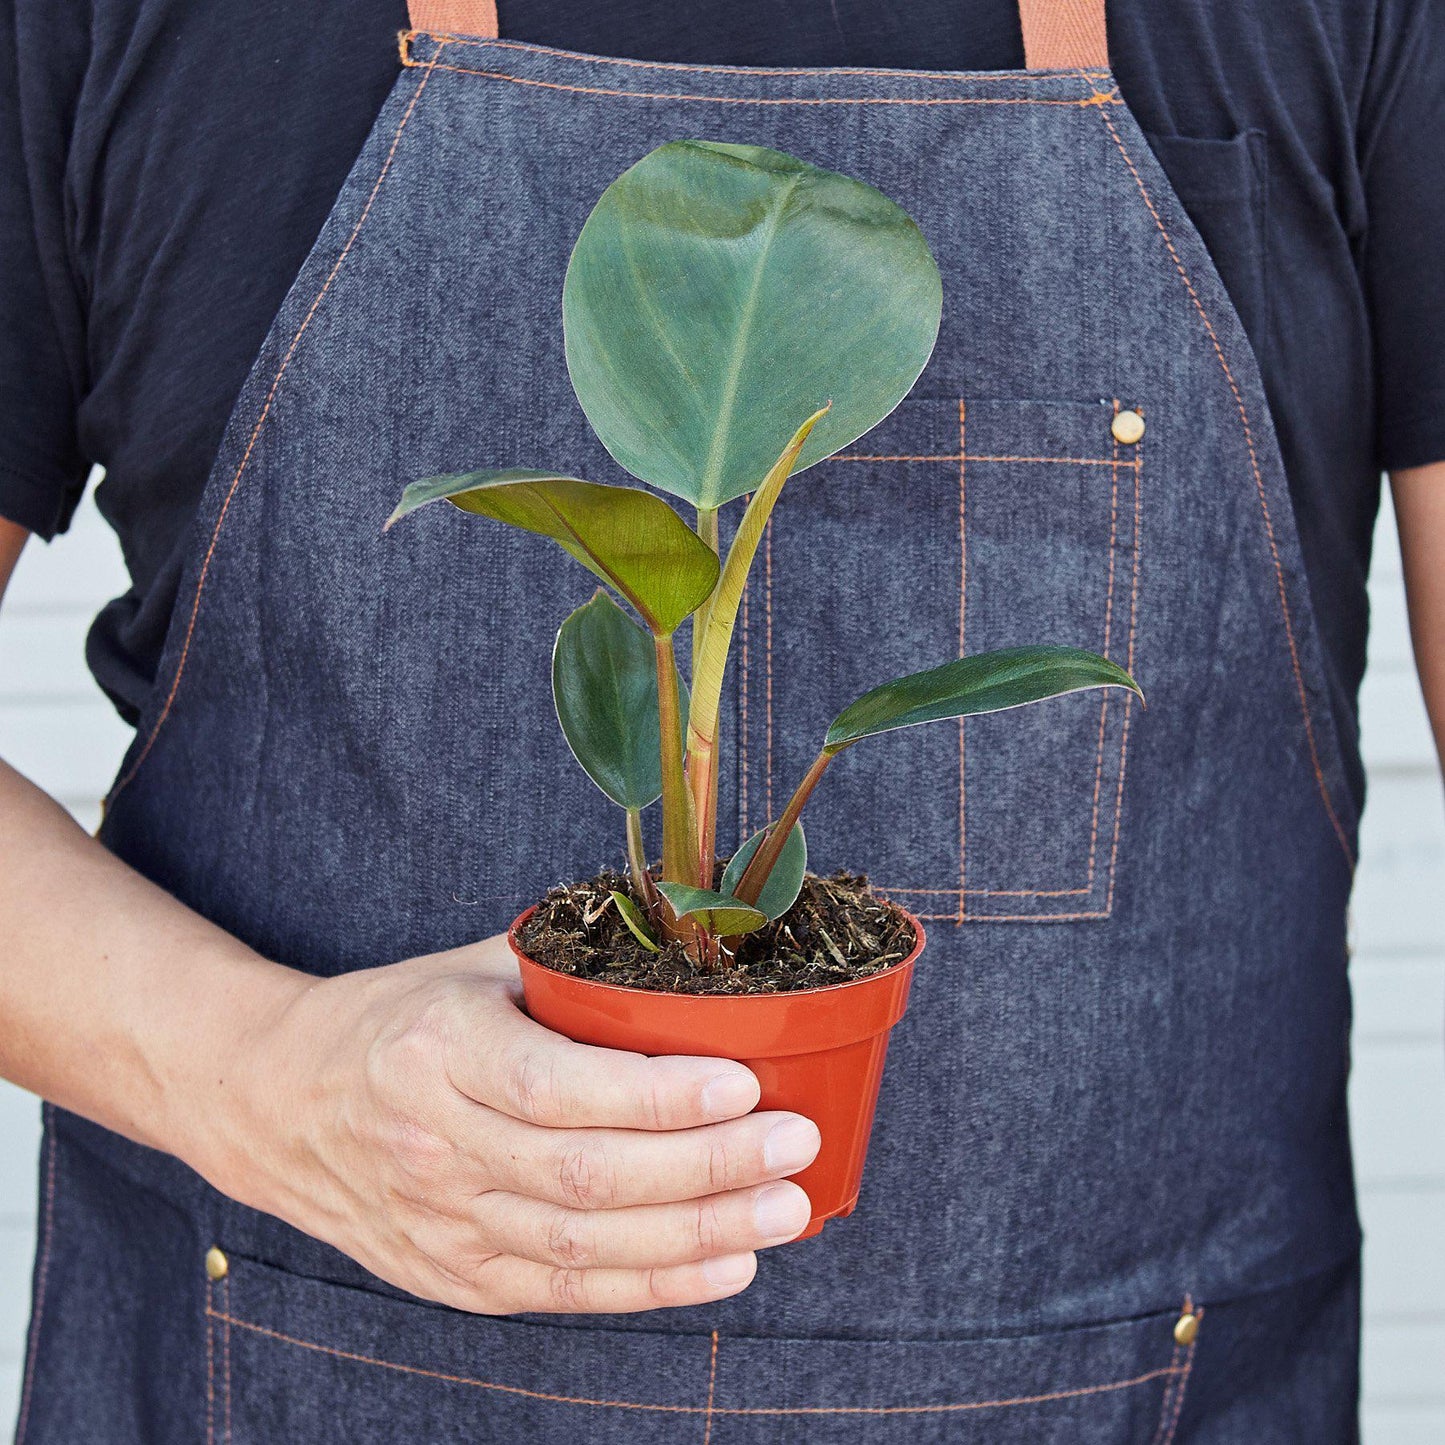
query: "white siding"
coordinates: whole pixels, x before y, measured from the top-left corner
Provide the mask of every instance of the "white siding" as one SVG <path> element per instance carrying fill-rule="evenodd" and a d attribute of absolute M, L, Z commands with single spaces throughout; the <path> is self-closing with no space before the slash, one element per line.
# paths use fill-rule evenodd
<path fill-rule="evenodd" d="M 1410 664 L 1393 522 L 1387 508 L 1382 518 L 1372 587 L 1375 623 L 1362 723 L 1371 784 L 1354 915 L 1357 1027 L 1352 1109 L 1366 1231 L 1365 1439 L 1368 1445 L 1422 1445 L 1445 1440 L 1445 1079 L 1441 1079 L 1445 1012 L 1445 810 L 1425 718 Z M 24 557 L 0 626 L 0 752 L 94 827 L 99 800 L 128 736 L 92 685 L 81 658 L 85 628 L 98 603 L 125 585 L 111 536 L 87 502 L 72 533 L 50 549 L 34 545 Z M 36 1105 L 15 1090 L 0 1084 L 0 1433 L 8 1431 L 18 1396 L 35 1213 L 34 1183 L 38 1130 Z"/>

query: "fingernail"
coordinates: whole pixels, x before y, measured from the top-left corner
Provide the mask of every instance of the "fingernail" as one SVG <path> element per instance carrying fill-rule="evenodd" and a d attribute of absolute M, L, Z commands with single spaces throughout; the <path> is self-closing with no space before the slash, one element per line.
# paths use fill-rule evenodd
<path fill-rule="evenodd" d="M 763 1190 L 756 1197 L 754 1207 L 755 1225 L 761 1237 L 769 1242 L 791 1239 L 804 1228 L 810 1218 L 811 1208 L 808 1198 L 798 1186 L 778 1184 Z"/>
<path fill-rule="evenodd" d="M 703 1089 L 701 1100 L 704 1111 L 714 1119 L 729 1119 L 745 1114 L 755 1106 L 758 1096 L 756 1081 L 751 1074 L 736 1069 L 716 1076 Z"/>
<path fill-rule="evenodd" d="M 750 1252 L 707 1259 L 702 1266 L 702 1272 L 708 1284 L 716 1288 L 732 1288 L 750 1281 L 755 1269 L 755 1258 Z"/>
<path fill-rule="evenodd" d="M 821 1141 L 818 1129 L 811 1121 L 797 1116 L 775 1124 L 767 1136 L 764 1145 L 764 1162 L 769 1171 L 793 1172 L 807 1166 L 817 1154 Z"/>

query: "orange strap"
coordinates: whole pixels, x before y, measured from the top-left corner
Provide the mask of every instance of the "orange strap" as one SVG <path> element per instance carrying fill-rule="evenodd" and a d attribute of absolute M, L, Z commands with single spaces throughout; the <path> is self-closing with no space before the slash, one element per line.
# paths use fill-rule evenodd
<path fill-rule="evenodd" d="M 1026 64 L 1029 70 L 1105 69 L 1109 68 L 1105 18 L 1105 0 L 1019 0 Z M 409 0 L 410 23 L 413 30 L 494 38 L 499 34 L 496 0 Z"/>
<path fill-rule="evenodd" d="M 1109 69 L 1105 14 L 1105 0 L 1019 0 L 1027 69 L 1032 70 Z"/>
<path fill-rule="evenodd" d="M 495 38 L 499 35 L 496 0 L 407 0 L 411 29 L 439 34 L 457 34 L 486 38 Z"/>

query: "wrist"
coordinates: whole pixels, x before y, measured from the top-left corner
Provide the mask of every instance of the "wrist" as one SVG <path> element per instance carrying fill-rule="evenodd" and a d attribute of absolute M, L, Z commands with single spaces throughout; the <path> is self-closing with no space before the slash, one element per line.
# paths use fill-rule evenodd
<path fill-rule="evenodd" d="M 199 977 L 172 1045 L 162 1082 L 159 1121 L 164 1137 L 157 1142 L 226 1193 L 241 1198 L 274 1123 L 282 1114 L 276 1107 L 276 1096 L 286 1090 L 282 1075 L 287 1058 L 296 1052 L 284 1043 L 299 1005 L 322 980 L 270 961 L 228 939 Z"/>

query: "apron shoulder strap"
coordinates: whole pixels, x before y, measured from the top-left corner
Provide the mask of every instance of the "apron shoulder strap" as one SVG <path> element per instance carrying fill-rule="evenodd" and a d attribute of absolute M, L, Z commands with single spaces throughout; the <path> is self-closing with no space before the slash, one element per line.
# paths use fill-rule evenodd
<path fill-rule="evenodd" d="M 454 34 L 486 38 L 497 38 L 499 34 L 496 0 L 408 0 L 410 29 L 444 35 Z"/>
<path fill-rule="evenodd" d="M 1028 70 L 1109 69 L 1104 0 L 1019 0 L 1026 64 Z"/>
<path fill-rule="evenodd" d="M 1026 64 L 1029 70 L 1105 69 L 1109 68 L 1104 0 L 1019 0 Z M 487 37 L 499 35 L 496 0 L 409 0 L 410 23 L 413 30 Z"/>

